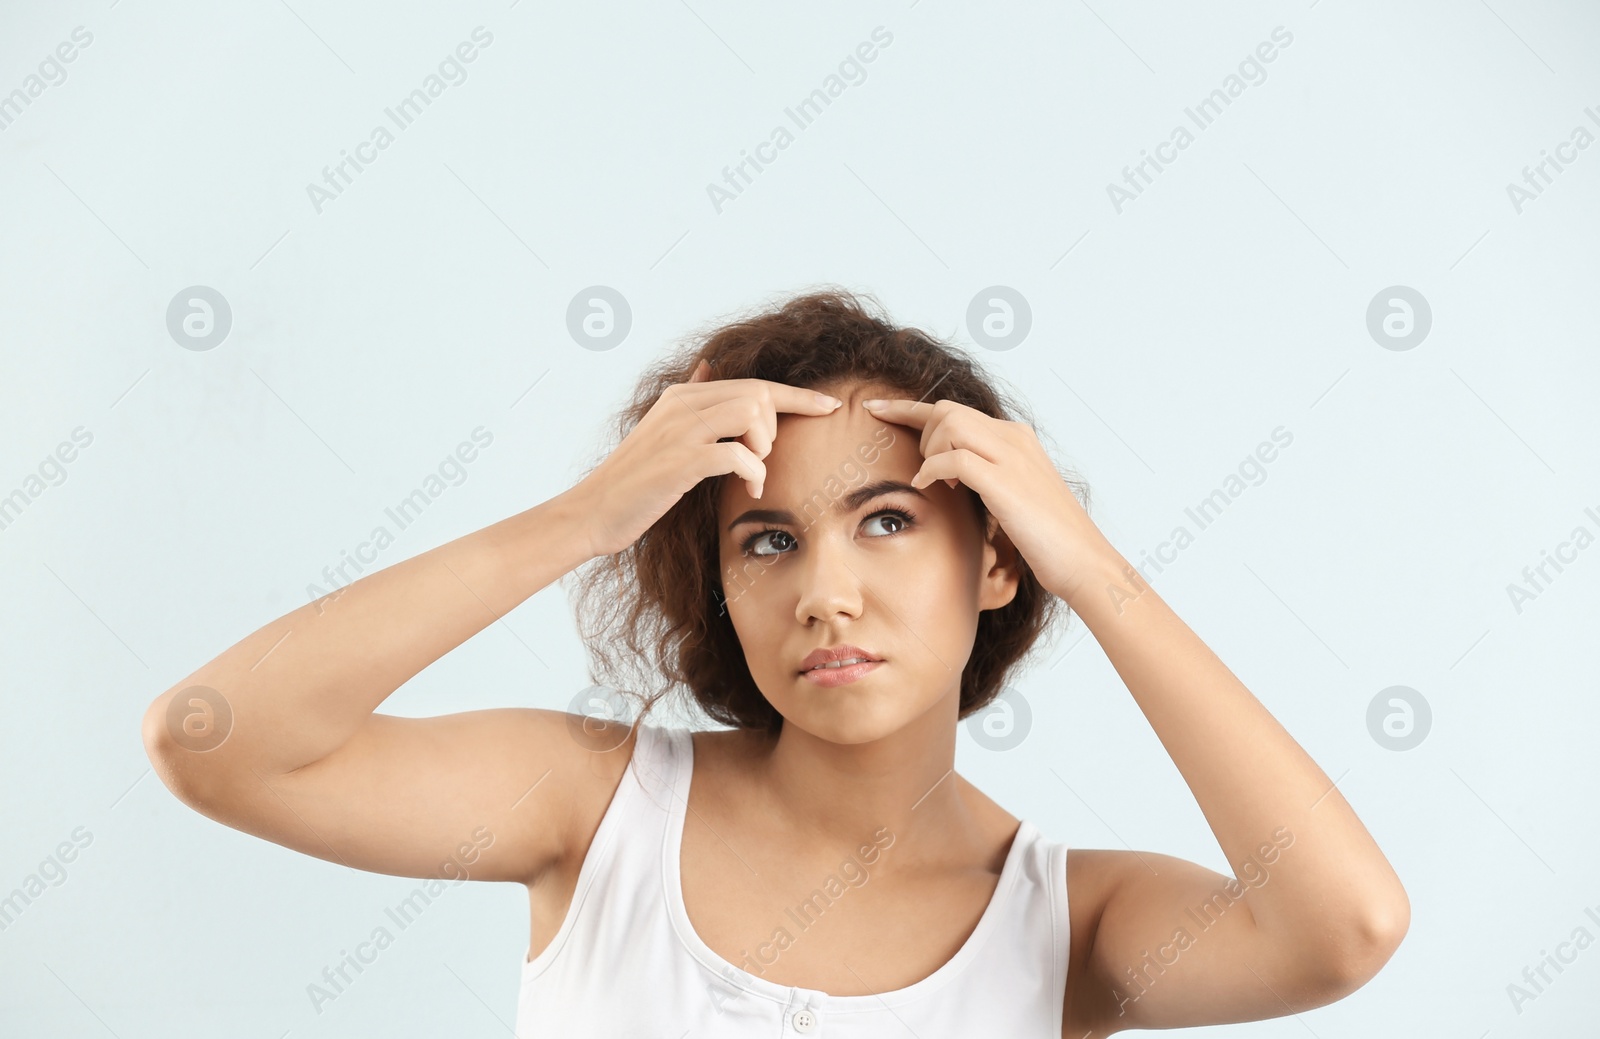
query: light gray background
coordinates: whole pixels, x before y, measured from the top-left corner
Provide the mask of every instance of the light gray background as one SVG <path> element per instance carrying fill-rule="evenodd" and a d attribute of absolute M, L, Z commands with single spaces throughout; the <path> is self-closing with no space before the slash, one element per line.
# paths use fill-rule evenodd
<path fill-rule="evenodd" d="M 0 18 L 0 94 L 11 92 L 81 25 L 94 40 L 0 135 L 1 495 L 25 494 L 0 536 L 2 897 L 82 826 L 93 841 L 0 935 L 0 1033 L 22 1036 L 503 1036 L 528 939 L 527 902 L 516 884 L 454 887 L 319 1016 L 306 988 L 417 882 L 351 871 L 222 827 L 179 804 L 150 772 L 137 732 L 148 701 L 235 641 L 293 607 L 478 425 L 495 439 L 378 561 L 385 566 L 547 499 L 572 483 L 642 364 L 693 327 L 828 282 L 876 294 L 898 319 L 967 345 L 1027 396 L 1063 455 L 1094 487 L 1093 517 L 1130 560 L 1155 547 L 1279 425 L 1295 440 L 1153 583 L 1334 779 L 1408 884 L 1413 926 L 1393 962 L 1357 995 L 1299 1018 L 1195 1030 L 1196 1035 L 1580 1036 L 1600 1011 L 1600 947 L 1591 947 L 1518 1014 L 1506 987 L 1600 910 L 1593 795 L 1600 775 L 1593 625 L 1600 599 L 1600 548 L 1589 547 L 1519 613 L 1506 589 L 1579 526 L 1600 532 L 1595 423 L 1600 148 L 1589 147 L 1519 214 L 1506 188 L 1600 109 L 1600 11 L 1567 2 L 1228 4 L 852 4 L 403 5 L 7 4 Z M 1160 850 L 1231 871 L 1186 786 L 1094 641 L 1074 622 L 1053 659 L 1017 683 L 1033 723 L 1015 750 L 992 752 L 963 731 L 957 767 L 1009 809 L 1072 845 Z M 397 691 L 383 710 L 423 716 L 498 705 L 565 707 L 588 680 L 564 591 L 552 586 Z M 480 24 L 494 37 L 455 84 L 319 214 L 305 191 Z M 1281 24 L 1294 42 L 1119 215 L 1105 191 Z M 894 38 L 854 83 L 720 214 L 706 191 L 881 24 Z M 214 350 L 185 350 L 167 330 L 168 302 L 194 284 L 216 288 L 232 306 L 232 330 Z M 1011 286 L 1032 306 L 1030 334 L 1005 352 L 973 346 L 967 306 L 989 285 Z M 1432 706 L 1432 728 L 1414 750 L 1387 750 L 1368 732 L 1368 703 L 1393 684 L 1412 687 Z M 615 349 L 589 350 L 568 332 L 568 303 L 592 285 L 614 287 L 631 305 L 632 329 Z M 1426 297 L 1433 327 L 1417 347 L 1389 350 L 1368 332 L 1368 303 L 1395 284 Z M 52 481 L 27 483 L 80 425 L 94 438 Z"/>

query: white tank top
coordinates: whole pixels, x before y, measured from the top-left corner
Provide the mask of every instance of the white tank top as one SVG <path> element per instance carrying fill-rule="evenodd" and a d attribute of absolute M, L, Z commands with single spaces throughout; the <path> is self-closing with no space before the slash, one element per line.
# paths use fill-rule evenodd
<path fill-rule="evenodd" d="M 739 968 L 708 948 L 691 926 L 682 896 L 679 855 L 693 759 L 690 730 L 640 724 L 634 754 L 586 853 L 567 913 L 552 941 L 530 962 L 524 957 L 516 1023 L 516 1039 L 566 1039 L 570 1037 L 691 1037 L 698 1039 L 807 1036 L 811 1039 L 862 1039 L 911 1034 L 923 1039 L 997 1034 L 1018 1039 L 1061 1039 L 1070 925 L 1065 880 L 1066 845 L 1044 841 L 1030 820 L 1021 820 L 992 897 L 971 935 L 952 958 L 927 977 L 907 987 L 877 994 L 837 996 L 818 990 L 780 984 Z"/>

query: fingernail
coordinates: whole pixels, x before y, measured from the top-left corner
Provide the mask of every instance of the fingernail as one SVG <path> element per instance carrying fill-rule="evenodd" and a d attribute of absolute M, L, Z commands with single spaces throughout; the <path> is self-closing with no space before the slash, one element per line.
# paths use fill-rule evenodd
<path fill-rule="evenodd" d="M 880 399 L 869 399 L 863 401 L 863 406 L 870 410 L 875 410 L 882 407 L 885 402 Z"/>
<path fill-rule="evenodd" d="M 842 401 L 832 396 L 820 393 L 815 393 L 817 403 L 822 406 L 833 407 L 837 407 L 841 405 Z"/>

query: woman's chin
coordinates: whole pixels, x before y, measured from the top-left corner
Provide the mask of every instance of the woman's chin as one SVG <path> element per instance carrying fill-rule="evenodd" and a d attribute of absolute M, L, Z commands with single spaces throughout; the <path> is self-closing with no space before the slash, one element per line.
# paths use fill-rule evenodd
<path fill-rule="evenodd" d="M 911 720 L 901 705 L 891 706 L 872 702 L 875 698 L 857 693 L 840 696 L 840 690 L 818 690 L 828 698 L 820 702 L 807 703 L 786 716 L 786 724 L 793 724 L 815 737 L 837 745 L 861 745 L 884 739 L 905 727 Z"/>

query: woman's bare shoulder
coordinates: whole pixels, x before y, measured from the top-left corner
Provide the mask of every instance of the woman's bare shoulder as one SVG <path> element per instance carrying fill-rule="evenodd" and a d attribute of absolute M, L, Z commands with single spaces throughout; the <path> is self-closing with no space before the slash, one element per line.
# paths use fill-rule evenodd
<path fill-rule="evenodd" d="M 560 790 L 561 817 L 558 821 L 562 833 L 560 858 L 547 873 L 569 874 L 582 862 L 631 762 L 639 741 L 639 726 L 567 713 L 564 723 L 578 751 L 564 763 L 561 776 L 553 771 L 541 779 L 541 783 L 554 782 Z"/>

